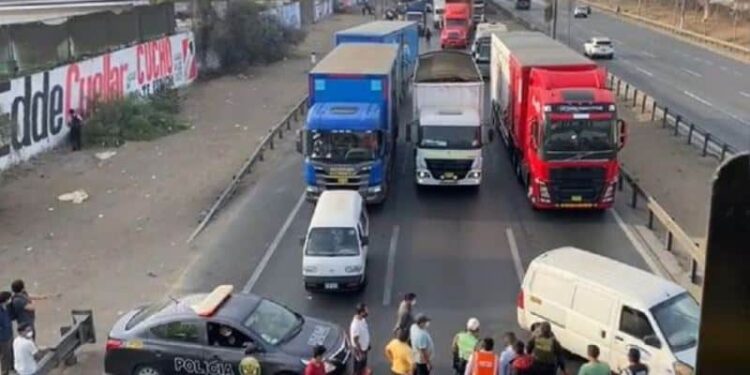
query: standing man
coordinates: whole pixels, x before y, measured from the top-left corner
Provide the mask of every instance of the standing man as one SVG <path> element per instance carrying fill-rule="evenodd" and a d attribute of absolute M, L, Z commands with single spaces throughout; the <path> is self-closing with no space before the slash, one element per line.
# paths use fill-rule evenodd
<path fill-rule="evenodd" d="M 511 361 L 516 358 L 516 352 L 514 348 L 515 345 L 518 340 L 513 332 L 506 332 L 503 337 L 504 337 L 505 349 L 501 352 L 500 359 L 501 375 L 510 375 Z"/>
<path fill-rule="evenodd" d="M 424 34 L 427 45 L 430 46 L 431 42 L 431 38 L 432 34 L 431 30 L 429 26 L 426 26 L 425 29 Z"/>
<path fill-rule="evenodd" d="M 558 367 L 565 373 L 564 360 L 562 348 L 552 332 L 550 322 L 545 321 L 540 324 L 538 334 L 531 339 L 528 344 L 534 358 L 534 363 L 535 373 L 539 375 L 556 375 Z"/>
<path fill-rule="evenodd" d="M 605 363 L 599 361 L 598 358 L 600 354 L 600 348 L 596 345 L 588 345 L 587 350 L 588 362 L 581 367 L 577 375 L 611 375 L 611 371 L 609 366 Z"/>
<path fill-rule="evenodd" d="M 30 324 L 24 323 L 18 326 L 18 335 L 13 342 L 14 368 L 18 375 L 34 375 L 38 369 L 37 358 L 41 353 L 33 341 L 34 335 L 33 327 Z"/>
<path fill-rule="evenodd" d="M 385 355 L 388 361 L 391 365 L 391 373 L 394 375 L 409 375 L 413 373 L 414 369 L 413 359 L 411 351 L 411 348 L 408 343 L 409 333 L 407 330 L 398 329 L 396 332 L 396 337 L 389 342 L 385 348 Z"/>
<path fill-rule="evenodd" d="M 620 372 L 623 375 L 649 375 L 649 368 L 644 364 L 640 363 L 640 351 L 636 348 L 629 348 L 628 354 L 629 366 Z"/>
<path fill-rule="evenodd" d="M 452 343 L 453 367 L 457 374 L 464 374 L 468 360 L 477 348 L 479 343 L 479 332 L 480 322 L 475 318 L 470 318 L 467 322 L 465 331 L 461 331 L 455 335 Z"/>
<path fill-rule="evenodd" d="M 35 306 L 32 301 L 44 300 L 48 298 L 47 296 L 33 296 L 29 295 L 25 288 L 24 281 L 19 279 L 11 282 L 11 289 L 13 293 L 10 302 L 10 309 L 12 310 L 12 314 L 17 322 L 18 326 L 25 324 L 30 324 L 33 333 L 35 326 Z"/>
<path fill-rule="evenodd" d="M 370 347 L 370 336 L 368 324 L 366 319 L 368 315 L 368 308 L 363 302 L 357 305 L 355 314 L 350 325 L 350 332 L 351 342 L 354 352 L 354 367 L 353 371 L 354 375 L 362 375 L 366 374 L 367 366 L 367 358 Z"/>
<path fill-rule="evenodd" d="M 309 361 L 306 366 L 304 371 L 304 375 L 326 375 L 325 365 L 323 361 L 323 356 L 326 351 L 325 347 L 321 345 L 316 345 L 313 349 L 313 357 Z"/>
<path fill-rule="evenodd" d="M 429 326 L 430 320 L 425 314 L 420 314 L 416 316 L 416 321 L 412 326 L 410 330 L 410 338 L 412 346 L 412 352 L 414 357 L 415 367 L 414 375 L 429 375 L 433 367 L 434 353 L 434 343 L 431 336 L 427 330 Z"/>
<path fill-rule="evenodd" d="M 494 348 L 494 340 L 488 337 L 483 339 L 481 343 L 481 349 L 473 353 L 470 357 L 463 375 L 500 375 L 501 371 L 500 366 L 500 360 L 497 355 L 493 352 Z"/>
<path fill-rule="evenodd" d="M 416 303 L 416 293 L 406 293 L 403 299 L 399 305 L 397 316 L 397 322 L 394 331 L 400 329 L 409 332 L 411 327 L 414 322 L 413 312 L 413 308 Z"/>
<path fill-rule="evenodd" d="M 70 128 L 70 135 L 72 147 L 73 152 L 81 149 L 81 145 L 82 131 L 83 122 L 82 118 L 74 109 L 70 109 L 69 112 L 70 119 L 68 125 Z"/>
<path fill-rule="evenodd" d="M 11 296 L 11 293 L 7 291 L 2 291 L 0 294 L 0 375 L 9 375 L 14 364 L 13 357 L 13 328 L 10 314 L 8 308 L 8 302 Z"/>

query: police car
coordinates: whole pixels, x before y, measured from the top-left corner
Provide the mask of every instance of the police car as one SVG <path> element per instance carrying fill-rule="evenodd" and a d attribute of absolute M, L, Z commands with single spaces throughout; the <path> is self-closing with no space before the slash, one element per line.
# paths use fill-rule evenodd
<path fill-rule="evenodd" d="M 166 375 L 170 374 L 203 375 L 288 375 L 302 373 L 315 345 L 323 345 L 329 350 L 326 354 L 326 371 L 330 374 L 344 373 L 348 367 L 350 352 L 344 331 L 334 324 L 303 316 L 271 300 L 247 293 L 233 293 L 232 285 L 221 285 L 209 294 L 190 295 L 179 299 L 169 299 L 133 310 L 122 316 L 110 332 L 106 345 L 105 373 L 115 375 Z"/>

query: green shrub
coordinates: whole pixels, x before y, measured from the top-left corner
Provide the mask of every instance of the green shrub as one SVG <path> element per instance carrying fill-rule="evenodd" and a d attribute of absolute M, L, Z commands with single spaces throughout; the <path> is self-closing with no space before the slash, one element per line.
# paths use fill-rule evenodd
<path fill-rule="evenodd" d="M 178 118 L 180 102 L 178 94 L 175 89 L 168 89 L 147 98 L 132 95 L 124 98 L 97 103 L 91 114 L 86 120 L 83 129 L 83 140 L 86 145 L 103 146 L 120 146 L 126 141 L 144 141 L 151 140 L 185 129 L 186 125 Z"/>

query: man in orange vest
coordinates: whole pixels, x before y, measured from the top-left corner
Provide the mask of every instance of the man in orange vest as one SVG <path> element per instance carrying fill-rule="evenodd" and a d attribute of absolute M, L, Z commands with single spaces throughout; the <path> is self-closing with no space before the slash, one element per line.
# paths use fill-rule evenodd
<path fill-rule="evenodd" d="M 480 350 L 473 353 L 470 358 L 467 364 L 464 375 L 501 375 L 500 358 L 493 352 L 494 348 L 494 339 L 487 337 L 482 340 Z"/>

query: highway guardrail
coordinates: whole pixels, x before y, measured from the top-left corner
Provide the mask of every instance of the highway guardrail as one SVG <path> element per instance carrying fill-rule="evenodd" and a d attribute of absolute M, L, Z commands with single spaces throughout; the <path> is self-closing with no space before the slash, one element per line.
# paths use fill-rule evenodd
<path fill-rule="evenodd" d="M 648 228 L 653 231 L 657 229 L 655 225 L 657 220 L 667 234 L 663 244 L 666 251 L 673 251 L 676 245 L 691 257 L 690 281 L 694 284 L 698 284 L 698 273 L 705 263 L 705 249 L 693 241 L 668 212 L 638 182 L 629 171 L 621 165 L 621 172 L 618 183 L 618 188 L 621 192 L 626 182 L 630 187 L 632 192 L 629 205 L 632 209 L 637 209 L 639 200 L 645 200 L 648 213 Z M 667 107 L 660 107 L 654 99 L 645 93 L 616 76 L 609 74 L 609 86 L 619 98 L 623 93 L 625 101 L 632 100 L 632 107 L 640 106 L 643 114 L 650 103 L 652 120 L 657 120 L 657 111 L 661 111 L 662 127 L 674 126 L 675 134 L 679 134 L 687 128 L 688 140 L 689 144 L 702 143 L 703 156 L 714 155 L 721 160 L 738 151 L 733 147 L 713 136 L 707 131 L 691 123 L 684 121 L 681 116 L 670 112 Z M 495 7 L 501 8 L 519 23 L 531 30 L 547 32 L 536 27 L 510 10 L 492 2 Z M 695 288 L 687 288 L 698 300 L 700 291 Z M 639 103 L 639 91 L 641 100 Z"/>
<path fill-rule="evenodd" d="M 291 131 L 291 127 L 292 123 L 297 121 L 300 115 L 305 115 L 308 104 L 308 98 L 306 95 L 280 122 L 273 126 L 240 168 L 232 177 L 229 183 L 222 192 L 216 199 L 209 210 L 200 220 L 198 225 L 187 240 L 188 243 L 192 242 L 225 204 L 234 193 L 243 177 L 251 172 L 254 165 L 259 161 L 264 161 L 264 151 L 275 149 L 275 139 L 283 139 L 285 131 Z"/>
<path fill-rule="evenodd" d="M 750 48 L 745 47 L 737 44 L 714 38 L 691 31 L 683 29 L 634 14 L 627 12 L 617 12 L 617 8 L 586 0 L 580 0 L 584 3 L 592 6 L 598 9 L 609 12 L 618 16 L 630 19 L 637 22 L 643 23 L 647 25 L 682 37 L 701 44 L 717 47 L 744 57 L 750 57 Z"/>
<path fill-rule="evenodd" d="M 33 375 L 45 375 L 62 364 L 69 366 L 73 365 L 77 362 L 75 351 L 84 344 L 96 342 L 95 332 L 93 318 L 93 312 L 90 310 L 74 310 L 71 312 L 73 319 L 73 325 L 60 328 L 61 337 L 58 343 L 43 355 L 38 364 L 38 369 Z"/>

